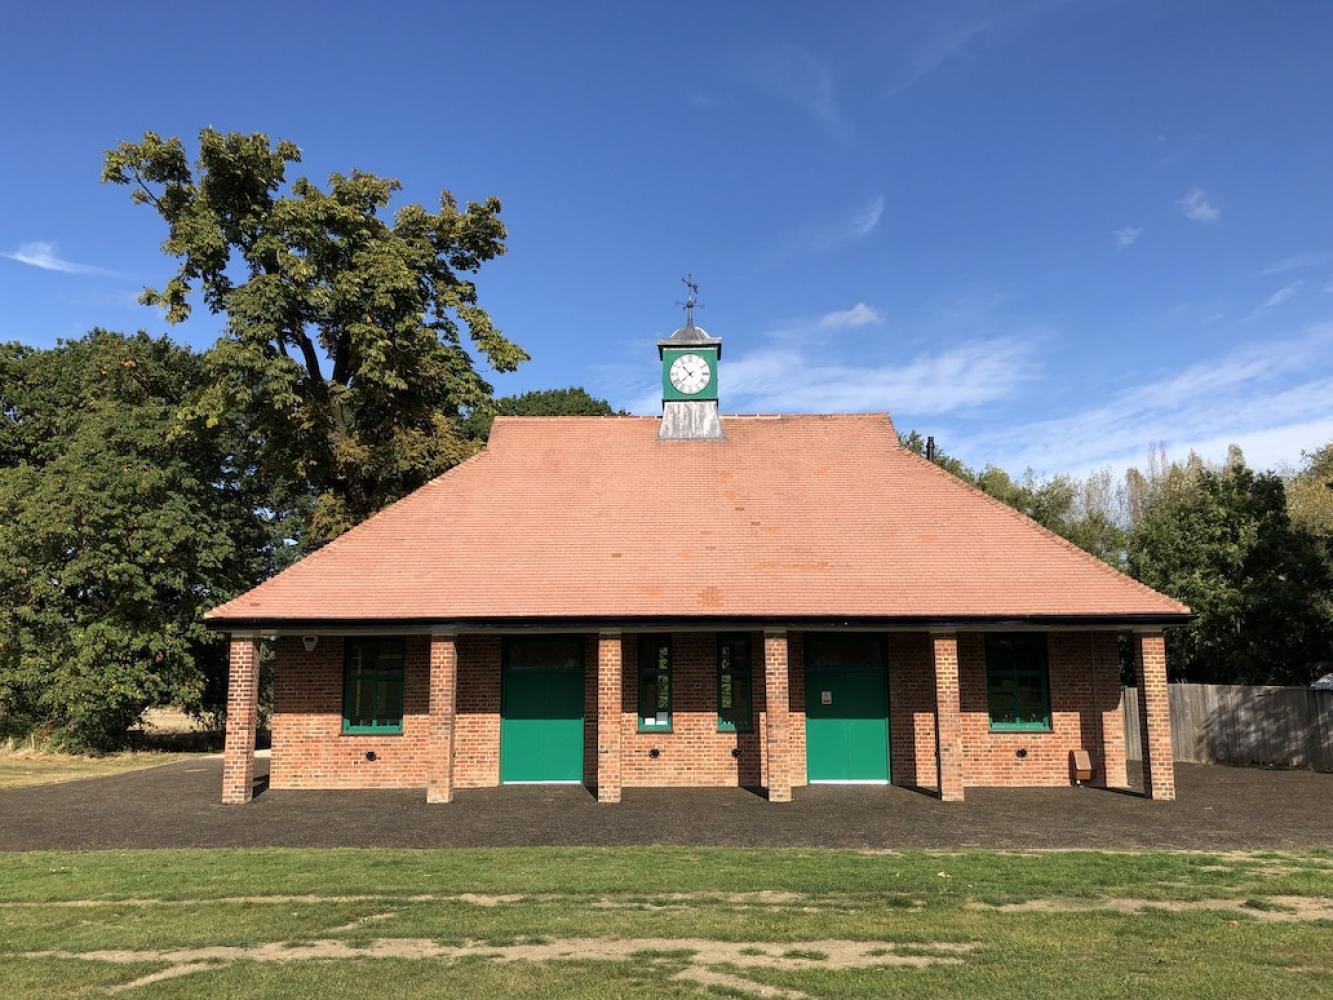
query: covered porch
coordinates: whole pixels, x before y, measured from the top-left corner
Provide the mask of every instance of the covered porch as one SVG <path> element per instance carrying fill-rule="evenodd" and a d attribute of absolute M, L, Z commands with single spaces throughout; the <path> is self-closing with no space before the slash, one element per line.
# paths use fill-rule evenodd
<path fill-rule="evenodd" d="M 995 625 L 936 628 L 756 627 L 754 623 L 597 626 L 571 624 L 563 628 L 321 627 L 275 635 L 272 788 L 423 788 L 429 802 L 450 802 L 458 789 L 548 781 L 578 782 L 595 790 L 599 802 L 618 803 L 625 787 L 738 786 L 760 789 L 771 802 L 790 802 L 793 786 L 838 781 L 893 783 L 930 792 L 945 801 L 962 801 L 966 787 L 1070 785 L 1072 751 L 1086 751 L 1096 785 L 1126 788 L 1118 632 L 1110 628 Z M 252 796 L 260 632 L 232 632 L 223 802 L 246 802 Z M 1144 794 L 1151 799 L 1174 798 L 1161 628 L 1139 627 L 1132 635 L 1143 726 Z"/>

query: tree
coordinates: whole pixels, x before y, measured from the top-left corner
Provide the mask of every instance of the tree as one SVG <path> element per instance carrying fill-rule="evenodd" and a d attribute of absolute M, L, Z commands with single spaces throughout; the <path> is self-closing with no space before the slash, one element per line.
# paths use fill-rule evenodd
<path fill-rule="evenodd" d="M 60 743 L 99 750 L 115 745 L 146 706 L 166 702 L 201 707 L 208 675 L 219 676 L 226 660 L 223 645 L 199 620 L 203 611 L 254 584 L 273 553 L 259 498 L 245 494 L 247 479 L 229 458 L 236 451 L 235 423 L 180 430 L 177 411 L 206 381 L 205 363 L 190 350 L 142 333 L 132 338 L 100 330 L 46 352 L 12 344 L 0 346 L 0 716 L 49 729 Z"/>
<path fill-rule="evenodd" d="M 615 411 L 607 400 L 594 397 L 581 387 L 571 387 L 563 389 L 534 390 L 523 394 L 496 399 L 492 408 L 477 409 L 468 414 L 462 422 L 462 432 L 467 438 L 484 443 L 488 438 L 494 417 L 498 415 L 513 416 L 595 416 L 626 415 L 626 410 Z"/>
<path fill-rule="evenodd" d="M 1333 590 L 1333 577 L 1314 536 L 1290 521 L 1282 478 L 1272 473 L 1256 473 L 1247 467 L 1236 449 L 1222 468 L 1209 468 L 1194 459 L 1161 477 L 1130 538 L 1129 564 L 1139 580 L 1190 605 L 1197 619 L 1187 628 L 1168 631 L 1168 662 L 1173 676 L 1194 682 L 1307 684 L 1314 679 L 1316 662 L 1326 658 L 1331 636 L 1328 599 Z"/>
<path fill-rule="evenodd" d="M 1333 441 L 1312 452 L 1304 454 L 1305 468 L 1291 478 L 1287 484 L 1288 508 L 1294 524 L 1333 544 Z"/>
<path fill-rule="evenodd" d="M 447 190 L 434 214 L 417 204 L 404 205 L 389 222 L 381 214 L 401 187 L 398 181 L 359 171 L 331 174 L 326 191 L 302 176 L 287 186 L 286 167 L 301 158 L 292 142 L 203 129 L 193 170 L 181 141 L 148 132 L 140 142 L 127 142 L 106 153 L 103 181 L 132 186 L 133 201 L 154 207 L 169 227 L 163 250 L 180 264 L 162 290 L 147 289 L 140 301 L 161 306 L 172 323 L 186 319 L 196 292 L 212 312 L 226 315 L 226 334 L 208 355 L 208 382 L 186 409 L 186 416 L 208 425 L 243 413 L 257 472 L 273 484 L 285 484 L 291 503 L 311 505 L 306 547 L 327 540 L 471 454 L 475 446 L 460 434 L 456 423 L 464 410 L 485 408 L 493 391 L 479 373 L 463 334 L 497 372 L 511 371 L 529 356 L 496 328 L 478 301 L 476 285 L 464 276 L 505 251 L 500 202 L 493 197 L 460 210 Z"/>

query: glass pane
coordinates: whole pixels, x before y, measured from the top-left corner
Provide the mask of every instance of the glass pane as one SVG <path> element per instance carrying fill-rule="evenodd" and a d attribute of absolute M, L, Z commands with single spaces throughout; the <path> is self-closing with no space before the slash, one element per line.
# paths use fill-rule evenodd
<path fill-rule="evenodd" d="M 1044 695 L 1039 679 L 1033 678 L 1025 678 L 1024 683 L 1019 687 L 1017 697 L 1017 721 L 1026 724 L 1040 725 L 1046 723 L 1046 707 Z"/>
<path fill-rule="evenodd" d="M 662 673 L 657 676 L 657 696 L 656 707 L 659 714 L 670 709 L 670 676 L 666 673 Z"/>
<path fill-rule="evenodd" d="M 510 665 L 516 667 L 578 667 L 582 659 L 582 638 L 577 636 L 514 637 L 507 641 L 506 654 Z"/>
<path fill-rule="evenodd" d="M 401 724 L 403 711 L 403 681 L 397 677 L 383 681 L 380 686 L 380 701 L 376 713 L 376 722 L 381 725 L 397 726 Z"/>
<path fill-rule="evenodd" d="M 724 712 L 729 711 L 733 705 L 733 676 L 728 672 L 721 673 L 719 684 L 719 708 Z"/>
<path fill-rule="evenodd" d="M 808 633 L 805 639 L 807 664 L 814 666 L 867 666 L 878 665 L 883 662 L 883 647 L 879 636 L 868 633 Z"/>
<path fill-rule="evenodd" d="M 991 722 L 995 724 L 1011 724 L 1017 722 L 1016 709 L 1017 681 L 1012 674 L 1000 673 L 991 673 L 988 696 Z"/>
<path fill-rule="evenodd" d="M 748 728 L 752 722 L 751 697 L 751 679 L 748 672 L 738 672 L 734 679 L 734 703 L 733 720 L 740 728 Z"/>
<path fill-rule="evenodd" d="M 346 711 L 347 721 L 350 726 L 365 726 L 373 724 L 374 712 L 374 681 L 365 678 L 354 677 L 349 684 L 348 705 Z"/>
<path fill-rule="evenodd" d="M 657 687 L 656 682 L 657 674 L 647 673 L 641 676 L 639 696 L 640 715 L 643 720 L 651 720 L 655 715 L 657 700 Z"/>

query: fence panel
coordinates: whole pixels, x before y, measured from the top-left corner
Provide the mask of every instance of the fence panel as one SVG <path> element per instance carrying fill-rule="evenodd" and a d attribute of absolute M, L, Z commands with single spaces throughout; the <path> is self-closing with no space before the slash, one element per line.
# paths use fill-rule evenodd
<path fill-rule="evenodd" d="M 1170 684 L 1169 690 L 1174 760 L 1187 763 L 1265 764 L 1333 771 L 1333 692 L 1292 687 L 1182 684 Z M 1140 721 L 1136 688 L 1123 688 L 1121 702 L 1124 720 L 1127 758 L 1141 760 Z"/>

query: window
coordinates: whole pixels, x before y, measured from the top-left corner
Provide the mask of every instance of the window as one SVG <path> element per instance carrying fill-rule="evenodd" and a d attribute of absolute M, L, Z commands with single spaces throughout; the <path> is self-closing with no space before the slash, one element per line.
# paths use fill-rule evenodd
<path fill-rule="evenodd" d="M 343 733 L 360 733 L 402 734 L 404 675 L 404 642 L 401 638 L 347 639 L 345 646 L 345 674 L 343 716 Z"/>
<path fill-rule="evenodd" d="M 752 686 L 752 662 L 748 635 L 720 635 L 718 645 L 718 731 L 750 731 L 753 725 Z"/>
<path fill-rule="evenodd" d="M 986 636 L 986 659 L 990 729 L 1005 731 L 1050 730 L 1049 689 L 1046 638 L 1045 634 L 994 634 Z"/>
<path fill-rule="evenodd" d="M 639 731 L 670 731 L 672 726 L 671 705 L 671 636 L 645 636 L 640 636 L 639 647 L 638 701 Z"/>

